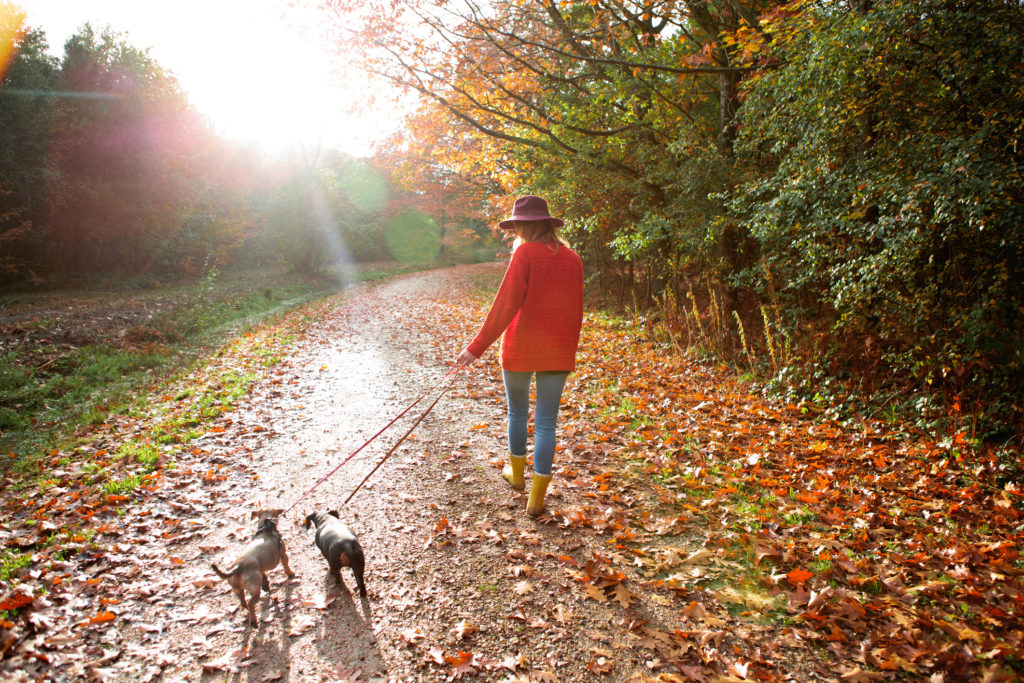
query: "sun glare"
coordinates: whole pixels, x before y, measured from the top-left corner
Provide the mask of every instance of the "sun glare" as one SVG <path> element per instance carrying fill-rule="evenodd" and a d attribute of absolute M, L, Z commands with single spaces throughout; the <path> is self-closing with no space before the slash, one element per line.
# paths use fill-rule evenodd
<path fill-rule="evenodd" d="M 10 61 L 14 55 L 14 45 L 22 29 L 25 17 L 24 12 L 15 6 L 0 2 L 0 81 L 2 81 Z"/>
<path fill-rule="evenodd" d="M 345 74 L 345 65 L 318 29 L 324 19 L 314 11 L 275 0 L 187 0 L 140 2 L 133 0 L 21 0 L 17 3 L 27 12 L 26 25 L 45 31 L 54 54 L 61 54 L 64 41 L 86 21 L 98 29 L 108 25 L 138 47 L 148 49 L 153 59 L 176 76 L 194 106 L 224 138 L 252 143 L 272 153 L 299 145 L 310 147 L 332 146 L 354 155 L 368 155 L 373 143 L 394 125 L 390 116 L 360 110 L 367 94 L 361 79 Z"/>

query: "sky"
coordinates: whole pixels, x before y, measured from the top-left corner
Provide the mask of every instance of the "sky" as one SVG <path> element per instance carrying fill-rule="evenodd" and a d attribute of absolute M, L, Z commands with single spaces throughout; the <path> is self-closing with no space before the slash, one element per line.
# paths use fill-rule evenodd
<path fill-rule="evenodd" d="M 326 20 L 309 9 L 289 8 L 287 0 L 14 0 L 27 14 L 26 25 L 44 30 L 54 55 L 62 55 L 64 42 L 82 24 L 89 21 L 96 30 L 108 25 L 136 47 L 145 49 L 163 68 L 173 73 L 195 109 L 205 115 L 220 135 L 227 139 L 255 144 L 271 153 L 301 145 L 310 148 L 330 146 L 356 156 L 368 155 L 374 142 L 399 125 L 386 93 L 378 92 L 376 108 L 360 113 L 352 111 L 352 105 L 367 102 L 370 88 L 357 72 L 344 75 L 344 61 L 320 30 Z"/>

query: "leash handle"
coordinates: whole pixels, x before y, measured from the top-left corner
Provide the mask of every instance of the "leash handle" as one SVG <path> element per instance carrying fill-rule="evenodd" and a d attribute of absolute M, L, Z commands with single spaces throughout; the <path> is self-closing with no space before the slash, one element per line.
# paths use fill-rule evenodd
<path fill-rule="evenodd" d="M 289 507 L 281 514 L 284 516 L 298 505 L 299 502 L 334 474 L 367 446 L 392 426 L 421 401 L 425 397 L 445 381 L 452 377 L 452 383 L 455 377 L 462 366 L 453 365 L 451 369 L 437 382 L 433 384 L 393 419 L 354 451 L 333 469 L 325 475 L 306 491 Z M 437 401 L 428 408 L 429 411 Z"/>

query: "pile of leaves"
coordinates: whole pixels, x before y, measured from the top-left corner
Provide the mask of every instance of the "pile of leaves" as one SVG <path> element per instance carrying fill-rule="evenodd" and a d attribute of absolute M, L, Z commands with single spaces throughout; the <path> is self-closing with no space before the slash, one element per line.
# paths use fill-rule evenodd
<path fill-rule="evenodd" d="M 622 606 L 626 630 L 662 661 L 690 678 L 661 673 L 661 680 L 710 680 L 714 676 L 771 679 L 799 667 L 820 677 L 856 681 L 932 676 L 932 680 L 1017 680 L 1024 665 L 1018 656 L 1024 646 L 1024 557 L 1024 489 L 1014 475 L 1022 465 L 1020 452 L 973 445 L 965 437 L 957 414 L 950 415 L 951 434 L 921 435 L 891 423 L 861 420 L 856 428 L 824 418 L 814 404 L 783 404 L 757 396 L 727 367 L 699 362 L 650 337 L 646 321 L 588 312 L 576 368 L 562 399 L 557 482 L 593 503 L 556 509 L 547 521 L 597 533 L 607 546 L 574 572 L 590 598 Z M 486 295 L 475 310 L 456 303 L 446 323 L 468 340 L 486 311 Z M 486 380 L 476 395 L 489 399 L 503 395 L 497 355 L 489 353 L 478 364 Z"/>
<path fill-rule="evenodd" d="M 1020 463 L 1020 454 L 968 446 L 961 433 L 945 438 L 894 433 L 890 425 L 864 421 L 856 431 L 814 417 L 805 406 L 774 404 L 749 393 L 723 368 L 703 366 L 646 340 L 642 323 L 588 315 L 576 380 L 570 384 L 562 414 L 567 447 L 608 455 L 593 507 L 575 513 L 571 524 L 612 528 L 615 550 L 631 558 L 641 580 L 685 596 L 727 620 L 752 622 L 774 646 L 799 646 L 843 667 L 843 680 L 874 680 L 898 673 L 937 680 L 1012 680 L 1021 674 L 1024 629 L 1022 487 L 1005 474 Z M 677 538 L 702 538 L 702 550 L 678 553 Z M 699 651 L 682 654 L 683 665 L 700 664 Z"/>
<path fill-rule="evenodd" d="M 556 509 L 546 521 L 598 533 L 607 549 L 571 571 L 592 599 L 619 605 L 632 643 L 684 675 L 660 674 L 658 680 L 773 679 L 799 668 L 824 678 L 859 681 L 930 677 L 934 680 L 1017 680 L 1024 665 L 1018 656 L 1024 646 L 1024 557 L 1024 489 L 1014 475 L 1022 465 L 1020 452 L 969 443 L 956 412 L 950 416 L 951 434 L 922 435 L 893 424 L 862 419 L 856 428 L 824 418 L 813 404 L 782 404 L 758 396 L 740 382 L 730 368 L 699 362 L 651 338 L 645 320 L 587 313 L 576 372 L 567 385 L 560 413 L 559 484 L 593 503 Z M 496 353 L 481 360 L 487 388 L 476 391 L 482 399 L 502 396 Z M 449 323 L 469 339 L 487 308 L 453 312 Z"/>

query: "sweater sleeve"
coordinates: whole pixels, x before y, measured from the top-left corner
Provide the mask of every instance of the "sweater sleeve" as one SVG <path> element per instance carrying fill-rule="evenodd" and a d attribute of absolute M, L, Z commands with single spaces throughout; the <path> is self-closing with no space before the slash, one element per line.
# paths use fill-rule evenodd
<path fill-rule="evenodd" d="M 518 313 L 526 295 L 529 278 L 529 270 L 525 250 L 519 248 L 513 254 L 508 268 L 482 327 L 467 349 L 474 356 L 478 358 L 500 337 Z"/>

